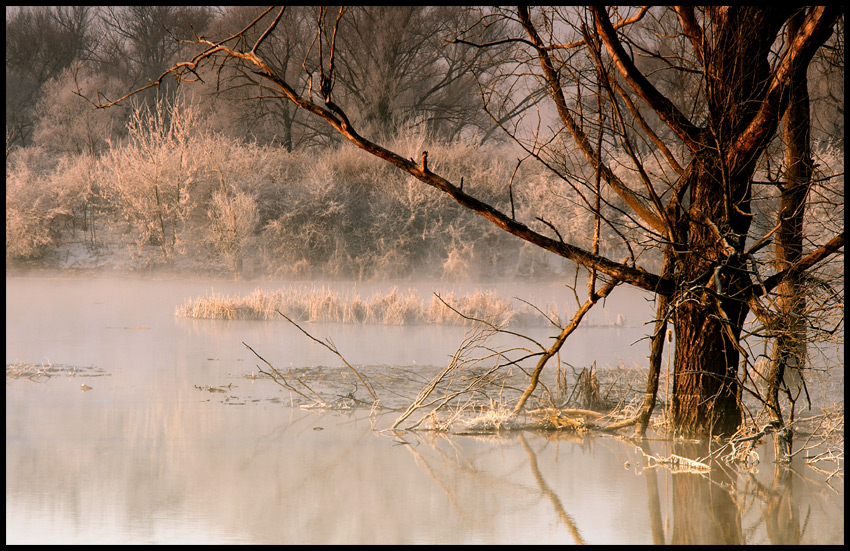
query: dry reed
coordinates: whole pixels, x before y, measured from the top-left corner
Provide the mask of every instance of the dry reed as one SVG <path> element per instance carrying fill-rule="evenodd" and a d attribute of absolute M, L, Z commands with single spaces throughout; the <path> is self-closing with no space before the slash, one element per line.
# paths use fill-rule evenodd
<path fill-rule="evenodd" d="M 245 296 L 230 296 L 211 292 L 202 297 L 191 298 L 176 309 L 176 316 L 198 319 L 239 320 L 265 320 L 280 319 L 275 310 L 298 322 L 318 322 L 391 325 L 443 324 L 448 325 L 471 325 L 473 321 L 465 318 L 448 308 L 434 295 L 426 302 L 415 289 L 400 291 L 396 286 L 385 292 L 378 291 L 366 300 L 358 294 L 344 295 L 325 287 L 315 288 L 288 288 L 275 291 L 265 291 L 259 288 Z M 459 311 L 473 318 L 482 318 L 504 312 L 511 325 L 531 325 L 545 323 L 539 313 L 525 303 L 516 307 L 490 290 L 457 295 L 449 293 L 443 298 Z"/>

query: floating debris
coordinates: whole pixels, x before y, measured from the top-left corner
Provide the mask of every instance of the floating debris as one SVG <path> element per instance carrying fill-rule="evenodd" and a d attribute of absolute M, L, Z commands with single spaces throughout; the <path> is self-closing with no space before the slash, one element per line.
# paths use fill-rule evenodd
<path fill-rule="evenodd" d="M 82 389 L 80 390 L 84 392 L 88 391 L 93 390 L 93 387 L 91 387 L 85 384 L 82 384 L 80 388 Z"/>
<path fill-rule="evenodd" d="M 46 363 L 34 364 L 22 362 L 17 362 L 10 364 L 6 364 L 6 379 L 19 379 L 26 378 L 36 382 L 41 382 L 50 378 L 59 376 L 80 377 L 93 377 L 106 376 L 111 375 L 100 368 L 93 366 L 81 366 L 62 364 L 54 364 L 47 361 Z"/>
<path fill-rule="evenodd" d="M 202 391 L 206 391 L 212 393 L 225 393 L 231 389 L 232 383 L 227 384 L 229 385 L 219 387 L 215 387 L 207 385 L 204 386 L 194 385 L 195 388 Z"/>
<path fill-rule="evenodd" d="M 218 393 L 222 393 L 226 392 L 223 388 L 219 388 L 208 386 L 203 386 L 195 385 L 195 388 L 202 391 L 205 391 L 213 393 L 218 392 Z"/>

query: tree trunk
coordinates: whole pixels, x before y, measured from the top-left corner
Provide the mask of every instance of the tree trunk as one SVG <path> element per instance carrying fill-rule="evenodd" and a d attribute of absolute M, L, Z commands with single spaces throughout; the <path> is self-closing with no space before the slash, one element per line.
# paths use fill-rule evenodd
<path fill-rule="evenodd" d="M 749 210 L 748 186 L 740 184 L 749 176 L 739 174 L 734 176 L 724 172 L 716 154 L 709 151 L 695 157 L 692 171 L 690 215 L 684 219 L 679 230 L 679 239 L 688 245 L 677 253 L 678 289 L 673 298 L 673 323 L 676 335 L 673 392 L 671 411 L 676 434 L 690 437 L 729 436 L 737 430 L 741 419 L 737 373 L 741 349 L 738 343 L 742 325 L 748 311 L 746 304 L 733 298 L 736 293 L 750 284 L 743 257 L 735 251 L 741 245 L 735 236 L 747 234 L 750 219 L 741 213 Z"/>
<path fill-rule="evenodd" d="M 767 143 L 764 139 L 741 140 L 740 136 L 758 116 L 770 70 L 766 55 L 775 32 L 781 26 L 782 16 L 775 11 L 744 7 L 738 9 L 719 8 L 708 13 L 715 26 L 709 44 L 704 50 L 707 122 L 696 137 L 686 182 L 690 190 L 690 201 L 678 226 L 677 289 L 673 297 L 674 325 L 676 336 L 674 386 L 672 416 L 676 433 L 685 436 L 732 435 L 741 422 L 737 372 L 742 349 L 738 340 L 749 308 L 741 298 L 751 283 L 743 251 L 752 220 L 750 201 L 752 177 L 756 162 Z M 767 126 L 764 135 L 772 135 Z"/>
<path fill-rule="evenodd" d="M 677 436 L 704 437 L 714 435 L 731 435 L 737 430 L 741 417 L 741 412 L 737 398 L 737 381 L 736 377 L 739 354 L 726 335 L 721 322 L 714 319 L 710 309 L 702 305 L 688 305 L 680 306 L 674 323 L 676 330 L 675 363 L 672 404 L 672 418 Z"/>
<path fill-rule="evenodd" d="M 805 71 L 800 71 L 793 76 L 784 124 L 785 158 L 786 165 L 785 182 L 781 190 L 779 213 L 779 228 L 776 234 L 775 251 L 775 267 L 777 271 L 784 270 L 802 258 L 805 203 L 813 169 L 810 148 L 810 129 L 809 98 Z M 800 274 L 794 274 L 779 284 L 776 289 L 777 294 L 778 320 L 768 376 L 767 399 L 771 418 L 784 424 L 779 398 L 779 391 L 783 386 L 788 390 L 792 403 L 791 415 L 793 420 L 793 403 L 799 395 L 803 382 L 801 373 L 806 355 L 805 299 Z M 792 438 L 791 430 L 779 429 L 784 431 L 784 439 L 775 438 L 775 457 L 780 461 L 790 457 Z M 794 41 L 803 17 L 802 12 L 789 19 L 787 34 L 789 41 Z"/>

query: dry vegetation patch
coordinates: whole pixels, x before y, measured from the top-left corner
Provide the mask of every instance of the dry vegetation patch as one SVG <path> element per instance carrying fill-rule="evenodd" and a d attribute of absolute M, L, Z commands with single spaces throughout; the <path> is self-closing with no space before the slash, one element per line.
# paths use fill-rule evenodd
<path fill-rule="evenodd" d="M 442 298 L 470 317 L 465 318 L 446 308 L 440 298 L 435 295 L 426 301 L 415 289 L 400 290 L 395 286 L 387 291 L 377 291 L 366 299 L 357 293 L 345 294 L 326 288 L 290 288 L 273 291 L 258 289 L 245 296 L 209 293 L 202 297 L 191 298 L 176 309 L 176 316 L 199 319 L 244 320 L 266 320 L 281 319 L 277 310 L 296 321 L 388 325 L 442 324 L 450 325 L 471 325 L 474 318 L 502 315 L 508 324 L 529 326 L 546 322 L 537 310 L 525 304 L 514 306 L 511 301 L 500 297 L 490 290 L 478 291 L 462 294 L 448 293 Z"/>

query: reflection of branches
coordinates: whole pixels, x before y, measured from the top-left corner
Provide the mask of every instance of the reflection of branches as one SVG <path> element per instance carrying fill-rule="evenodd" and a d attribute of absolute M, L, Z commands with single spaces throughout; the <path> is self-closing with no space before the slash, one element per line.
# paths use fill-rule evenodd
<path fill-rule="evenodd" d="M 415 463 L 423 468 L 428 475 L 446 496 L 459 517 L 475 521 L 481 513 L 469 517 L 470 506 L 463 503 L 463 498 L 474 497 L 477 503 L 482 494 L 491 494 L 497 500 L 505 499 L 512 492 L 519 492 L 524 496 L 536 493 L 534 488 L 526 484 L 513 481 L 486 470 L 479 469 L 467 455 L 462 446 L 456 444 L 453 437 L 446 433 L 418 433 L 415 443 L 408 441 L 401 432 L 388 430 L 384 432 L 392 436 L 399 445 L 404 445 L 413 456 Z M 467 480 L 474 484 L 475 491 L 459 491 L 460 480 Z M 449 450 L 441 449 L 440 443 L 448 446 Z M 428 453 L 429 448 L 434 453 Z"/>
<path fill-rule="evenodd" d="M 453 508 L 461 517 L 465 516 L 465 510 L 457 502 L 456 492 L 447 484 L 441 478 L 434 468 L 425 458 L 423 454 L 407 441 L 401 440 L 400 443 L 404 444 L 413 456 L 416 463 L 422 466 L 430 477 L 440 488 L 444 492 Z"/>
<path fill-rule="evenodd" d="M 543 478 L 537 462 L 537 456 L 526 441 L 524 436 L 521 432 L 518 437 L 521 444 L 529 457 L 529 465 L 541 491 L 552 503 L 559 518 L 567 527 L 574 538 L 577 544 L 586 544 L 578 529 L 574 520 L 565 510 L 557 494 L 551 489 Z"/>

